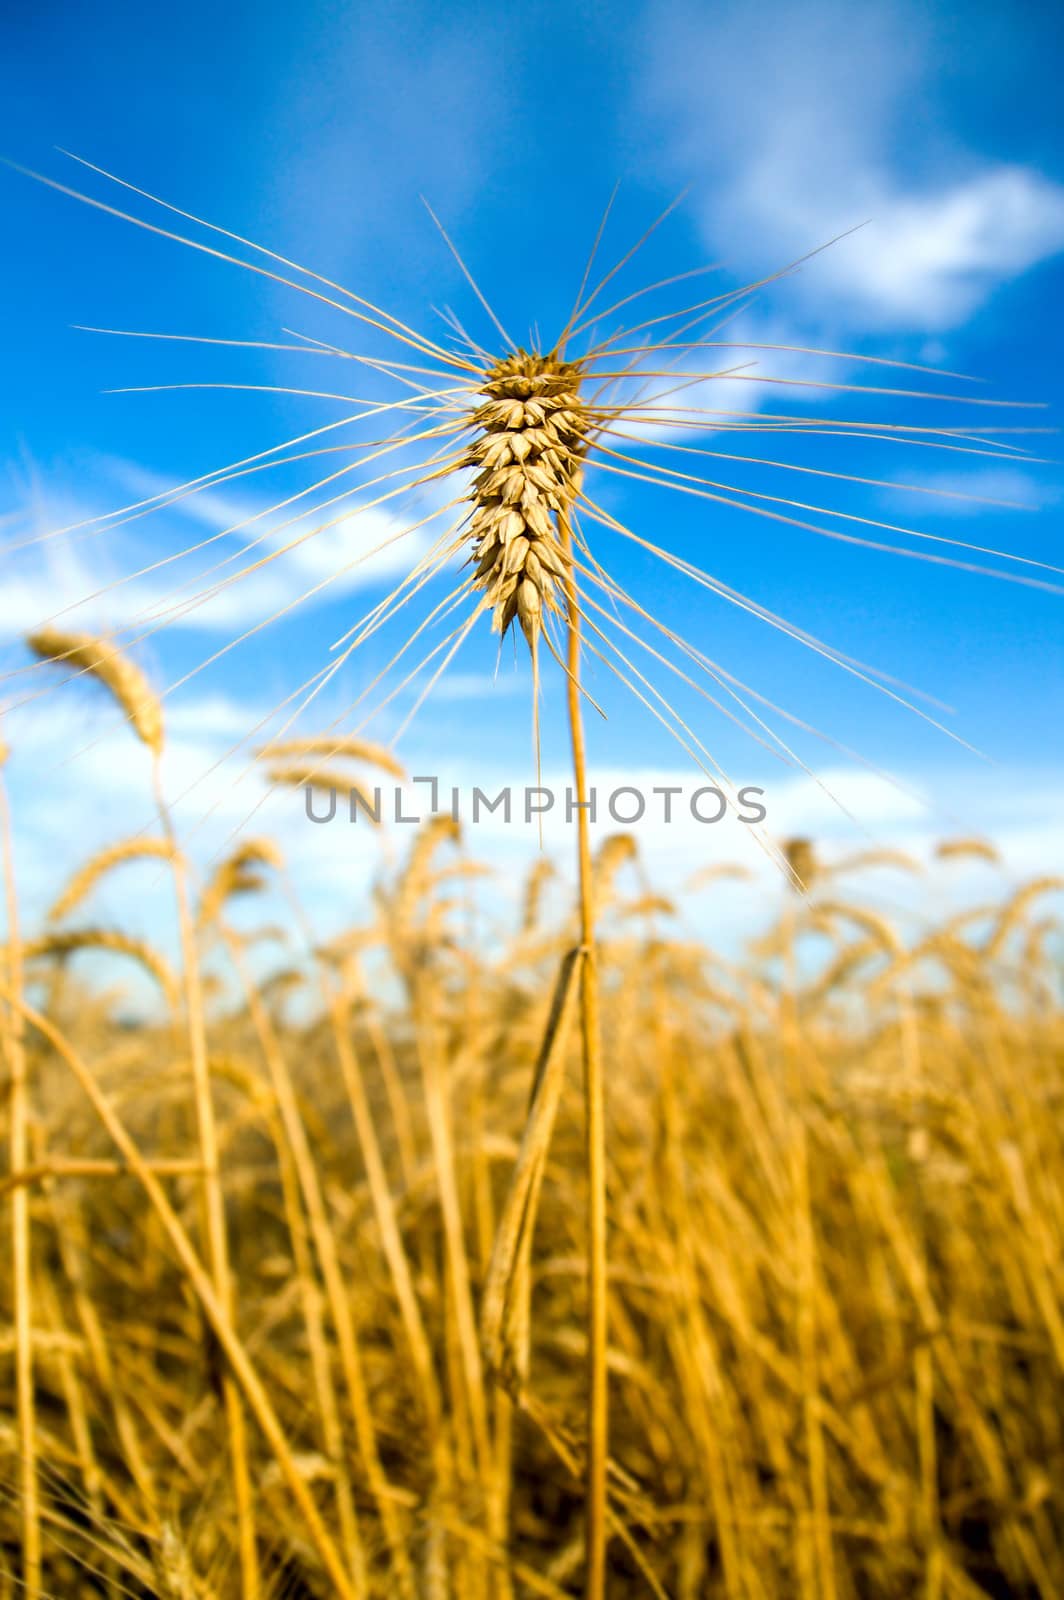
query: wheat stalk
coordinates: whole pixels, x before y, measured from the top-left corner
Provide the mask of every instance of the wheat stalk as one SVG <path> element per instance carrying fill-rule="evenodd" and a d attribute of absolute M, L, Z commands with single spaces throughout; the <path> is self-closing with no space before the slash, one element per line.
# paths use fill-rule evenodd
<path fill-rule="evenodd" d="M 10 1172 L 13 1183 L 11 1226 L 13 1312 L 15 1345 L 15 1376 L 19 1491 L 21 1496 L 21 1578 L 26 1600 L 41 1600 L 42 1557 L 33 1345 L 32 1240 L 28 1185 L 22 1181 L 29 1165 L 30 1094 L 25 1043 L 25 1023 L 22 1011 L 24 950 L 21 939 L 7 788 L 0 771 L 0 839 L 10 954 L 7 977 L 12 990 L 2 1010 L 4 1052 L 10 1076 L 8 1133 Z"/>
<path fill-rule="evenodd" d="M 474 585 L 491 609 L 493 630 L 504 635 L 517 620 L 532 656 L 534 703 L 538 720 L 539 641 L 546 621 L 564 609 L 568 711 L 575 792 L 581 951 L 580 989 L 588 1191 L 588 1364 L 585 1573 L 585 1600 L 599 1600 L 605 1590 L 608 1438 L 605 1125 L 595 941 L 596 891 L 590 844 L 586 762 L 581 696 L 582 613 L 574 553 L 572 522 L 594 420 L 582 395 L 583 365 L 563 358 L 563 342 L 544 355 L 518 348 L 489 366 L 478 392 L 486 398 L 472 413 L 474 437 L 463 463 L 476 473 L 470 493 L 473 509 L 467 529 Z"/>

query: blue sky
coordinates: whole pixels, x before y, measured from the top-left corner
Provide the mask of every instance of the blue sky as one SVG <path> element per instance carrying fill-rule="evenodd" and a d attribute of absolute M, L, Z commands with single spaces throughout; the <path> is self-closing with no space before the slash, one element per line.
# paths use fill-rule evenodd
<path fill-rule="evenodd" d="M 166 227 L 177 220 L 70 162 L 56 146 L 334 279 L 438 340 L 447 332 L 434 308 L 451 306 L 479 342 L 496 336 L 420 200 L 431 202 L 506 328 L 550 338 L 568 315 L 603 207 L 620 180 L 599 260 L 612 265 L 682 189 L 685 199 L 611 286 L 601 303 L 714 261 L 719 273 L 662 291 L 645 314 L 766 276 L 860 222 L 867 225 L 757 296 L 719 338 L 840 350 L 978 375 L 976 385 L 749 347 L 689 357 L 688 372 L 745 364 L 741 375 L 698 390 L 700 404 L 799 417 L 967 427 L 1059 424 L 1063 384 L 1064 158 L 1055 103 L 1063 26 L 1045 6 L 527 5 L 514 12 L 488 6 L 191 4 L 177 10 L 47 3 L 5 21 L 0 66 L 0 155 Z M 613 516 L 796 625 L 951 708 L 915 703 L 993 760 L 987 765 L 925 720 L 604 529 L 593 529 L 596 555 L 642 604 L 752 688 L 899 779 L 901 790 L 760 708 L 824 787 L 769 754 L 674 678 L 652 675 L 733 779 L 765 786 L 771 835 L 806 829 L 850 847 L 864 837 L 921 848 L 951 829 L 991 831 L 1017 874 L 1060 853 L 1061 594 L 859 546 L 603 472 L 588 482 Z M 119 395 L 106 391 L 150 384 L 285 386 L 393 400 L 398 390 L 374 370 L 305 353 L 105 338 L 73 324 L 293 344 L 285 329 L 381 358 L 397 349 L 327 305 L 137 229 L 10 172 L 0 172 L 8 243 L 0 261 L 6 382 L 0 395 L 1 647 L 9 675 L 25 664 L 20 635 L 73 601 L 251 516 L 277 541 L 275 501 L 309 481 L 302 466 L 226 484 L 134 524 L 48 535 L 317 428 L 350 412 L 339 400 L 226 387 Z M 331 578 L 321 593 L 169 696 L 168 782 L 208 854 L 262 797 L 243 750 L 214 772 L 212 764 L 328 658 L 328 647 L 397 580 L 424 533 L 336 579 L 374 538 L 435 506 L 426 497 L 342 523 L 138 643 L 134 653 L 164 686 L 301 592 Z M 1064 575 L 936 543 L 947 538 L 1063 568 L 1060 467 L 886 441 L 750 434 L 700 436 L 697 443 L 878 480 L 861 486 L 741 462 L 695 461 L 692 472 L 933 537 L 829 520 L 830 528 L 1064 586 Z M 145 819 L 140 753 L 83 685 L 20 705 L 40 680 L 5 678 L 26 894 L 42 905 L 67 864 Z M 533 781 L 527 670 L 483 627 L 398 746 L 411 767 L 463 785 Z M 592 766 L 602 779 L 699 776 L 663 727 L 593 661 L 589 685 L 609 719 L 591 718 Z M 363 837 L 323 851 L 286 799 L 267 811 L 337 917 L 376 859 Z M 166 591 L 161 573 L 113 588 L 65 617 L 70 624 L 130 628 Z M 675 876 L 702 857 L 752 851 L 746 837 L 644 827 L 643 847 Z M 399 645 L 395 630 L 354 657 L 299 726 L 309 733 L 341 714 Z M 1046 402 L 1047 411 L 1011 413 L 813 388 L 827 380 Z M 565 763 L 557 683 L 546 685 L 546 774 Z M 184 581 L 240 546 L 231 533 L 198 560 L 165 569 Z M 477 846 L 499 862 L 535 841 L 484 831 Z M 414 701 L 405 690 L 366 731 L 389 739 Z M 1032 436 L 1035 454 L 1059 456 L 1057 438 Z"/>

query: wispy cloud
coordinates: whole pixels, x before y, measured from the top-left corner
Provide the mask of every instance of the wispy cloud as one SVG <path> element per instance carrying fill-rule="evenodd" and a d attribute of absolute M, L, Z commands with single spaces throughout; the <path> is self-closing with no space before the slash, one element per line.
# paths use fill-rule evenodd
<path fill-rule="evenodd" d="M 963 324 L 997 286 L 1064 249 L 1064 188 L 1025 167 L 995 166 L 963 181 L 932 186 L 922 193 L 909 192 L 883 171 L 853 175 L 868 189 L 865 204 L 872 223 L 826 258 L 824 276 L 829 287 L 860 306 L 864 315 L 913 328 L 940 329 Z M 830 210 L 822 203 L 818 211 L 829 227 Z"/>
<path fill-rule="evenodd" d="M 907 474 L 904 485 L 884 492 L 892 504 L 901 502 L 910 509 L 914 503 L 911 489 L 918 492 L 917 502 L 922 519 L 930 516 L 958 518 L 1000 514 L 1002 509 L 1033 511 L 1044 507 L 1057 497 L 1052 487 L 1037 481 L 1031 472 L 1018 467 L 1001 466 L 963 471 L 950 470 Z"/>
<path fill-rule="evenodd" d="M 206 490 L 155 511 L 151 519 L 52 537 L 51 530 L 82 522 L 94 513 L 68 498 L 39 499 L 6 528 L 6 542 L 16 547 L 6 559 L 14 570 L 0 591 L 0 638 L 13 638 L 53 617 L 62 617 L 66 625 L 101 632 L 121 626 L 155 633 L 161 627 L 231 634 L 302 606 L 322 604 L 364 588 L 392 581 L 412 569 L 446 528 L 430 502 L 402 512 L 351 501 L 318 513 L 300 508 L 286 517 L 264 505 Z M 163 493 L 173 487 L 158 474 L 129 462 L 100 462 L 101 475 L 124 494 L 141 498 Z"/>
<path fill-rule="evenodd" d="M 656 52 L 650 78 L 653 111 L 667 125 L 674 163 L 701 187 L 705 231 L 714 244 L 748 263 L 784 262 L 867 220 L 868 225 L 830 250 L 802 275 L 803 290 L 829 323 L 935 330 L 960 325 L 1002 283 L 1064 249 L 1064 187 L 1031 166 L 999 161 L 949 141 L 934 113 L 936 59 L 943 49 L 929 15 L 910 6 L 854 8 L 823 0 L 810 8 L 773 4 L 759 10 L 755 27 L 748 7 L 734 5 L 699 14 L 671 5 L 652 6 Z"/>

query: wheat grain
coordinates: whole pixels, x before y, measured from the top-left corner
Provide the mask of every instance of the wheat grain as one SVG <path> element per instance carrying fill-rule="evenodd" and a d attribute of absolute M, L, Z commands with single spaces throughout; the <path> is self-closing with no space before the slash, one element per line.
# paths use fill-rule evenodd
<path fill-rule="evenodd" d="M 160 1600 L 198 1600 L 199 1593 L 188 1552 L 172 1522 L 166 1521 L 162 1525 L 154 1551 L 154 1572 Z"/>

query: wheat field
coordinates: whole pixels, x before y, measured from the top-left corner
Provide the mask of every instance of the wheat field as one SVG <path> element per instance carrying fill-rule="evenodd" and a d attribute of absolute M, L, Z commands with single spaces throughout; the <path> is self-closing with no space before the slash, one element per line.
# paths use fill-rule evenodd
<path fill-rule="evenodd" d="M 269 841 L 247 841 L 187 900 L 183 971 L 138 940 L 92 924 L 92 894 L 107 875 L 184 869 L 166 833 L 116 846 L 58 889 L 52 920 L 8 949 L 4 981 L 12 1162 L 3 1188 L 24 1207 L 27 1259 L 4 1279 L 2 1594 L 20 1596 L 26 1535 L 38 1541 L 41 1595 L 221 1597 L 248 1593 L 240 1555 L 250 1545 L 260 1595 L 567 1596 L 582 1579 L 586 1234 L 574 972 L 579 923 L 541 858 L 528 874 L 520 920 L 491 952 L 463 940 L 461 909 L 477 870 L 453 822 L 427 823 L 351 932 L 258 983 L 253 954 L 278 929 L 230 926 L 230 912 L 285 869 Z M 630 837 L 611 836 L 594 858 L 608 1114 L 610 1444 L 607 1534 L 609 1593 L 676 1596 L 1050 1596 L 1064 1592 L 1061 1109 L 1064 1063 L 1050 878 L 905 947 L 888 922 L 847 899 L 846 874 L 821 869 L 807 840 L 790 849 L 808 885 L 741 966 L 668 933 L 674 907 L 644 887 Z M 131 962 L 159 992 L 157 1012 L 130 1022 L 119 978 Z M 31 1473 L 16 1426 L 21 1382 L 33 1417 Z M 212 1254 L 212 1181 L 225 1217 L 222 1255 Z M 979 841 L 955 841 L 944 855 L 987 852 Z"/>
<path fill-rule="evenodd" d="M 515 1600 L 524 1595 L 742 1600 L 1048 1600 L 1064 1594 L 1064 1053 L 1058 879 L 1047 874 L 919 931 L 851 894 L 852 875 L 920 870 L 891 851 L 835 861 L 808 838 L 763 840 L 781 872 L 775 924 L 735 956 L 691 935 L 690 907 L 710 913 L 727 867 L 694 875 L 681 902 L 660 892 L 628 832 L 591 842 L 583 667 L 594 657 L 710 772 L 714 756 L 658 685 L 684 684 L 807 771 L 765 718 L 816 733 L 736 678 L 629 593 L 607 566 L 610 536 L 907 706 L 898 681 L 843 655 L 620 520 L 613 495 L 635 481 L 787 527 L 1054 591 L 1048 564 L 798 498 L 715 478 L 735 463 L 818 476 L 818 491 L 877 482 L 848 468 L 853 440 L 1017 460 L 1012 422 L 823 418 L 688 404 L 745 370 L 725 332 L 758 283 L 599 323 L 703 267 L 589 309 L 634 251 L 596 281 L 590 259 L 569 322 L 542 350 L 514 345 L 469 276 L 498 337 L 486 351 L 456 319 L 442 343 L 280 256 L 181 212 L 150 223 L 91 198 L 94 207 L 304 295 L 386 342 L 388 360 L 309 341 L 400 385 L 401 395 L 92 521 L 104 531 L 282 462 L 328 473 L 269 508 L 180 552 L 183 559 L 236 532 L 247 542 L 106 635 L 41 625 L 26 639 L 36 683 L 71 678 L 118 705 L 153 824 L 86 859 L 33 924 L 21 914 L 9 802 L 2 809 L 7 934 L 0 956 L 6 1166 L 0 1380 L 0 1599 Z M 398 617 L 400 645 L 348 711 L 398 673 L 432 673 L 415 712 L 475 626 L 524 639 L 537 770 L 543 678 L 562 691 L 575 799 L 576 884 L 542 852 L 529 863 L 516 915 L 481 937 L 472 907 L 485 877 L 470 835 L 443 813 L 382 859 L 373 894 L 325 941 L 276 840 L 246 834 L 204 873 L 175 824 L 163 774 L 163 697 L 138 662 L 138 646 L 178 615 L 271 566 L 339 520 L 431 487 L 447 498 L 386 542 L 444 518 L 391 591 L 334 643 L 330 663 L 296 689 L 249 765 L 277 790 L 363 788 L 346 764 L 402 778 L 397 734 L 385 745 L 313 719 L 319 690 L 344 668 L 361 685 L 359 647 Z M 1019 405 L 930 387 L 955 376 L 870 356 L 869 381 L 793 380 L 838 404 Z M 167 879 L 172 921 L 150 937 L 94 917 L 101 885 Z M 995 855 L 981 838 L 950 838 L 930 869 Z M 371 419 L 369 440 L 321 444 L 320 435 Z M 283 925 L 250 915 L 265 890 L 287 907 Z M 833 466 L 802 465 L 808 439 L 830 439 Z M 260 621 L 264 630 L 333 579 L 331 574 Z M 416 626 L 407 602 L 443 594 Z M 167 555 L 107 587 L 155 573 Z"/>

